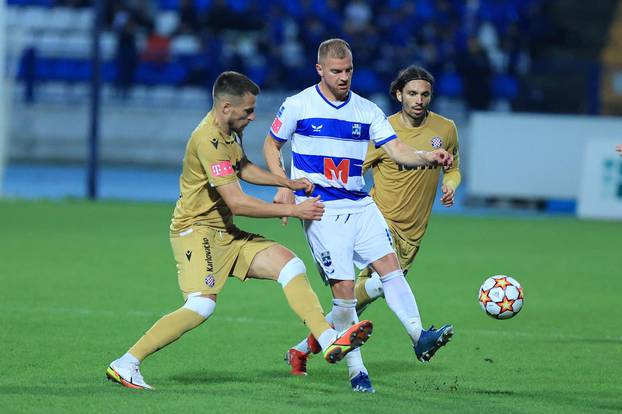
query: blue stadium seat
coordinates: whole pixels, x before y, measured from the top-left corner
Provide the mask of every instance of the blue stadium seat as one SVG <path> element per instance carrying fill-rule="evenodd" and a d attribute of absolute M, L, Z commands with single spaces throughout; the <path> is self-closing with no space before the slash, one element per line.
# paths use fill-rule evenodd
<path fill-rule="evenodd" d="M 212 1 L 210 0 L 194 0 L 195 8 L 199 11 L 204 11 L 210 8 L 212 3 Z"/>
<path fill-rule="evenodd" d="M 364 95 L 368 94 L 382 91 L 384 87 L 379 77 L 375 71 L 371 69 L 363 67 L 357 67 L 352 82 L 352 87 L 355 92 L 360 93 Z"/>
<path fill-rule="evenodd" d="M 112 83 L 116 81 L 118 74 L 117 65 L 115 61 L 110 60 L 110 61 L 103 62 L 101 69 L 101 78 L 103 82 L 108 83 Z"/>
<path fill-rule="evenodd" d="M 50 7 L 54 6 L 55 0 L 6 0 L 6 4 L 10 6 L 41 6 Z"/>
<path fill-rule="evenodd" d="M 438 77 L 435 87 L 435 90 L 438 95 L 457 98 L 462 96 L 463 90 L 463 85 L 462 80 L 458 74 L 454 72 L 445 72 Z"/>
<path fill-rule="evenodd" d="M 54 79 L 55 73 L 55 63 L 53 59 L 45 58 L 37 58 L 35 61 L 35 76 L 38 81 L 48 81 Z"/>
<path fill-rule="evenodd" d="M 135 74 L 135 82 L 140 84 L 151 85 L 155 85 L 159 84 L 164 85 L 178 85 L 182 83 L 186 76 L 187 69 L 179 62 L 174 62 L 166 64 L 144 63 L 140 63 Z"/>
<path fill-rule="evenodd" d="M 258 84 L 259 86 L 263 86 L 268 73 L 268 66 L 252 66 L 247 68 L 247 73 L 248 77 Z"/>
<path fill-rule="evenodd" d="M 519 88 L 518 80 L 514 76 L 506 74 L 499 74 L 494 77 L 492 81 L 492 85 L 493 95 L 498 98 L 502 98 L 506 99 L 513 100 L 518 96 Z"/>
<path fill-rule="evenodd" d="M 178 10 L 179 8 L 179 1 L 177 0 L 158 0 L 158 5 L 160 10 Z"/>
<path fill-rule="evenodd" d="M 436 18 L 437 13 L 433 2 L 429 0 L 419 0 L 416 5 L 416 14 L 418 18 L 426 20 L 432 20 Z"/>
<path fill-rule="evenodd" d="M 227 2 L 234 11 L 239 12 L 243 12 L 247 10 L 249 6 L 249 1 L 247 0 L 228 0 Z"/>

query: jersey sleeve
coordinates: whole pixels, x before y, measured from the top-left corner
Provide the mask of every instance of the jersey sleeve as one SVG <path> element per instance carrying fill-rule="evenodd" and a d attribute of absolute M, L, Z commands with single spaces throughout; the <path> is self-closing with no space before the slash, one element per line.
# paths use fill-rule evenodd
<path fill-rule="evenodd" d="M 375 148 L 378 148 L 397 137 L 395 132 L 393 128 L 385 115 L 380 108 L 374 105 L 374 113 L 372 122 L 370 128 L 370 139 L 374 142 Z"/>
<path fill-rule="evenodd" d="M 453 155 L 454 159 L 452 166 L 444 173 L 443 178 L 443 185 L 451 185 L 454 189 L 458 187 L 461 181 L 460 162 L 459 145 L 457 129 L 453 121 L 449 133 L 449 137 L 448 144 L 446 149 L 449 153 Z"/>
<path fill-rule="evenodd" d="M 297 122 L 299 118 L 300 111 L 300 107 L 296 101 L 290 97 L 286 99 L 284 103 L 281 106 L 275 117 L 270 129 L 270 136 L 277 141 L 283 143 L 289 140 L 295 131 L 297 126 Z"/>
<path fill-rule="evenodd" d="M 197 145 L 197 155 L 211 186 L 216 187 L 238 181 L 238 178 L 234 168 L 235 160 L 234 154 L 229 151 L 225 145 L 212 145 L 210 140 L 204 139 Z"/>
<path fill-rule="evenodd" d="M 382 157 L 386 152 L 381 148 L 376 148 L 375 145 L 370 142 L 365 160 L 363 164 L 363 174 L 371 168 L 372 168 L 380 162 Z"/>

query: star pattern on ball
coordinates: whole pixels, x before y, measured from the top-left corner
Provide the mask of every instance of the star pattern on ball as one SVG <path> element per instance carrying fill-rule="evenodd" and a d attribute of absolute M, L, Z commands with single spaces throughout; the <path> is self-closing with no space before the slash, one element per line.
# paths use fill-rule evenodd
<path fill-rule="evenodd" d="M 488 294 L 489 292 L 489 290 L 481 290 L 480 292 L 479 301 L 484 305 L 491 301 L 491 300 Z"/>
<path fill-rule="evenodd" d="M 506 287 L 511 284 L 507 279 L 506 277 L 502 277 L 495 279 L 495 283 L 494 287 L 500 287 L 505 290 Z"/>
<path fill-rule="evenodd" d="M 503 301 L 496 303 L 500 306 L 501 310 L 500 313 L 502 313 L 506 311 L 513 311 L 513 305 L 515 301 L 513 300 L 511 300 L 506 297 L 504 297 Z"/>

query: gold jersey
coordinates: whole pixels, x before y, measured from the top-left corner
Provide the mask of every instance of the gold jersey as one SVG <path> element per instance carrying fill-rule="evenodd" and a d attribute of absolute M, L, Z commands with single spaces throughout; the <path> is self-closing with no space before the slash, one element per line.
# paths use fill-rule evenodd
<path fill-rule="evenodd" d="M 441 167 L 422 167 L 412 168 L 396 164 L 382 148 L 375 148 L 371 143 L 364 165 L 364 172 L 371 167 L 374 183 L 371 194 L 388 223 L 398 230 L 401 236 L 418 245 L 425 232 L 437 190 Z M 388 118 L 399 139 L 418 150 L 431 150 L 443 148 L 454 156 L 453 166 L 443 175 L 443 184 L 457 187 L 461 181 L 458 137 L 455 122 L 430 111 L 424 121 L 419 127 L 411 127 L 404 122 L 399 112 Z"/>
<path fill-rule="evenodd" d="M 198 222 L 215 229 L 224 230 L 233 228 L 233 214 L 216 189 L 218 186 L 238 181 L 239 167 L 245 156 L 237 134 L 226 135 L 217 124 L 213 115 L 210 111 L 193 132 L 187 144 L 183 161 L 182 173 L 180 177 L 180 195 L 173 213 L 170 229 L 173 233 L 177 233 Z"/>

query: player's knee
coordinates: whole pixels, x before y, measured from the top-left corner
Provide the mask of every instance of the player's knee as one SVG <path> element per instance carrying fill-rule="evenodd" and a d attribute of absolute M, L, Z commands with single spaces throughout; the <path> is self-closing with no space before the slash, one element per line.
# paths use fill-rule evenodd
<path fill-rule="evenodd" d="M 186 301 L 183 307 L 196 313 L 205 319 L 209 318 L 213 313 L 215 309 L 216 302 L 210 298 L 203 296 L 190 296 Z"/>
<path fill-rule="evenodd" d="M 295 277 L 302 274 L 306 274 L 306 268 L 302 260 L 297 257 L 294 257 L 284 265 L 280 272 L 277 280 L 283 288 Z"/>
<path fill-rule="evenodd" d="M 394 252 L 391 252 L 373 262 L 372 265 L 373 269 L 379 273 L 386 273 L 390 272 L 394 269 L 400 269 L 399 259 L 398 261 L 397 256 Z"/>
<path fill-rule="evenodd" d="M 330 279 L 330 283 L 334 298 L 349 299 L 354 299 L 355 284 L 353 280 L 340 280 Z"/>

